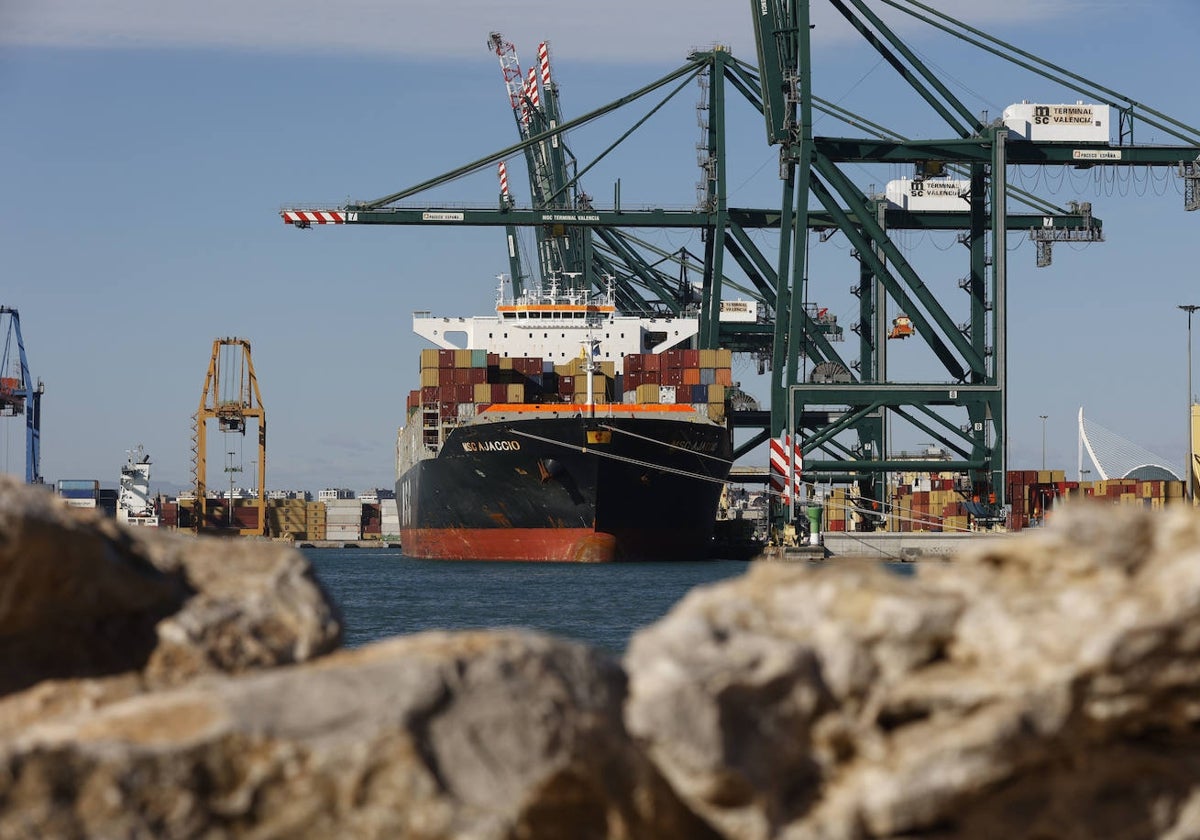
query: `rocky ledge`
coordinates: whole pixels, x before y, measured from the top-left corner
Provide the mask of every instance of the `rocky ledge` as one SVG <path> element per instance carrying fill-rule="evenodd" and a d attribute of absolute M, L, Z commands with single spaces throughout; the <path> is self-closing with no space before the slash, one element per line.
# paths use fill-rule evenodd
<path fill-rule="evenodd" d="M 913 576 L 898 576 L 869 561 L 835 560 L 818 567 L 759 563 L 740 578 L 694 590 L 658 623 L 636 634 L 623 661 L 584 646 L 533 632 L 427 633 L 343 651 L 339 614 L 301 554 L 282 546 L 131 530 L 65 509 L 47 493 L 0 477 L 0 838 L 847 838 L 1200 838 L 1200 514 L 1078 506 L 1040 533 L 973 544 L 949 561 L 917 564 Z"/>

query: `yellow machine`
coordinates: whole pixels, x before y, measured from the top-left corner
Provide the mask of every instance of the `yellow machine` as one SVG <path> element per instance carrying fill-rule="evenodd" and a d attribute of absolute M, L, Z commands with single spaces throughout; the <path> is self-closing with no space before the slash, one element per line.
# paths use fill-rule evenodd
<path fill-rule="evenodd" d="M 256 418 L 258 425 L 257 479 L 257 527 L 236 529 L 240 535 L 260 535 L 266 533 L 265 453 L 266 431 L 265 412 L 251 358 L 250 341 L 238 338 L 215 339 L 198 412 L 194 415 L 193 460 L 196 493 L 193 528 L 198 531 L 208 526 L 206 469 L 206 429 L 208 420 L 216 418 L 221 432 L 239 432 L 245 436 L 247 418 Z M 228 524 L 233 525 L 232 499 L 228 499 L 230 519 Z"/>
<path fill-rule="evenodd" d="M 907 315 L 900 313 L 893 319 L 892 328 L 888 335 L 888 339 L 903 339 L 914 335 L 914 330 L 911 321 Z"/>

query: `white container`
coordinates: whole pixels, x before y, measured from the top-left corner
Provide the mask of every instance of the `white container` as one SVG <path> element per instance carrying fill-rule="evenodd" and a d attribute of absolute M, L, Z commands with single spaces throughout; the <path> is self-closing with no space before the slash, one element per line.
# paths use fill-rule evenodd
<path fill-rule="evenodd" d="M 358 541 L 361 537 L 361 531 L 359 526 L 343 526 L 327 525 L 325 532 L 325 540 L 351 540 Z"/>
<path fill-rule="evenodd" d="M 1003 113 L 1003 120 L 1013 139 L 1053 142 L 1110 143 L 1110 107 L 1106 105 L 1086 104 L 1080 101 L 1074 104 L 1041 104 L 1025 102 L 1008 106 Z"/>
<path fill-rule="evenodd" d="M 661 385 L 659 389 L 659 404 L 674 404 L 676 401 L 676 386 Z"/>
<path fill-rule="evenodd" d="M 888 182 L 886 189 L 886 199 L 894 206 L 914 212 L 969 212 L 970 181 L 962 179 L 931 178 L 923 179 L 899 179 Z"/>

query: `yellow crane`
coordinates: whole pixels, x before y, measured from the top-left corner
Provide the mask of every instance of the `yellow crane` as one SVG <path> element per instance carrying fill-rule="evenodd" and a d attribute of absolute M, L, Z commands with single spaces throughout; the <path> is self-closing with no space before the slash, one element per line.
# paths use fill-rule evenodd
<path fill-rule="evenodd" d="M 235 529 L 242 535 L 263 535 L 266 531 L 265 496 L 266 428 L 265 413 L 251 357 L 251 343 L 245 339 L 229 337 L 215 339 L 198 411 L 194 416 L 193 461 L 196 496 L 192 529 L 198 531 L 209 526 L 206 474 L 207 421 L 216 419 L 221 432 L 246 434 L 247 419 L 256 419 L 258 428 L 256 527 Z M 228 501 L 229 525 L 233 527 L 233 498 Z"/>

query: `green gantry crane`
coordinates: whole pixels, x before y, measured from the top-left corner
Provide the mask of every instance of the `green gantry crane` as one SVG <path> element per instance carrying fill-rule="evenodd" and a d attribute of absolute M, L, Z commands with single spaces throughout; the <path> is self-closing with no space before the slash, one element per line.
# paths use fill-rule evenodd
<path fill-rule="evenodd" d="M 1117 111 L 1118 141 L 1085 133 L 1078 139 L 1018 137 L 1004 121 L 986 123 L 974 115 L 862 0 L 828 0 L 947 127 L 947 139 L 912 141 L 814 94 L 810 42 L 810 3 L 806 0 L 751 0 L 759 66 L 750 66 L 722 48 L 692 53 L 682 67 L 619 99 L 572 120 L 564 120 L 548 71 L 522 76 L 511 45 L 494 32 L 487 44 L 499 56 L 521 140 L 481 159 L 381 198 L 326 210 L 284 209 L 283 221 L 304 228 L 319 224 L 500 226 L 508 231 L 514 292 L 526 279 L 515 249 L 517 228 L 534 228 L 541 276 L 568 277 L 587 290 L 615 280 L 619 304 L 627 312 L 683 311 L 677 280 L 689 271 L 689 254 L 667 252 L 640 238 L 640 229 L 693 229 L 702 236 L 699 346 L 756 354 L 770 374 L 770 410 L 733 412 L 733 423 L 752 432 L 734 450 L 738 458 L 788 431 L 801 442 L 805 480 L 857 485 L 868 528 L 883 505 L 888 473 L 898 471 L 958 472 L 978 520 L 1001 520 L 1006 502 L 1007 234 L 1027 233 L 1037 244 L 1038 265 L 1049 265 L 1054 241 L 1102 242 L 1104 227 L 1085 202 L 1058 206 L 1008 185 L 1007 167 L 1022 164 L 1070 167 L 1145 166 L 1175 168 L 1184 180 L 1185 207 L 1196 210 L 1200 180 L 1200 131 L 963 24 L 914 0 L 875 0 Z M 579 188 L 579 178 L 697 79 L 703 92 L 702 191 L 695 209 L 625 209 L 616 184 L 611 205 L 603 208 Z M 763 115 L 768 143 L 778 147 L 782 193 L 778 208 L 735 207 L 728 204 L 726 114 L 732 97 L 741 96 Z M 856 340 L 841 352 L 842 328 L 808 297 L 807 254 L 810 232 L 845 235 L 855 255 Z M 967 275 L 958 283 L 968 297 L 968 320 L 959 324 L 892 239 L 894 231 L 956 231 L 968 252 Z M 522 155 L 530 178 L 532 207 L 522 209 L 502 190 L 499 207 L 443 208 L 411 203 L 420 192 Z M 851 164 L 912 165 L 914 190 L 953 172 L 964 184 L 964 209 L 918 209 L 863 190 L 844 171 Z M 663 98 L 595 159 L 582 167 L 566 147 L 566 134 L 633 103 L 661 94 Z M 892 381 L 887 367 L 887 336 L 922 342 L 943 374 L 924 381 Z M 951 459 L 898 460 L 889 455 L 893 424 L 903 424 L 945 447 Z M 754 324 L 721 321 L 721 300 L 731 288 L 760 302 L 767 316 Z M 814 111 L 831 116 L 867 136 L 831 137 L 813 134 Z M 1145 124 L 1180 142 L 1169 146 L 1134 145 L 1134 129 Z M 767 252 L 754 233 L 775 230 L 779 245 Z M 889 325 L 889 307 L 902 313 Z M 777 507 L 776 520 L 793 516 Z"/>

